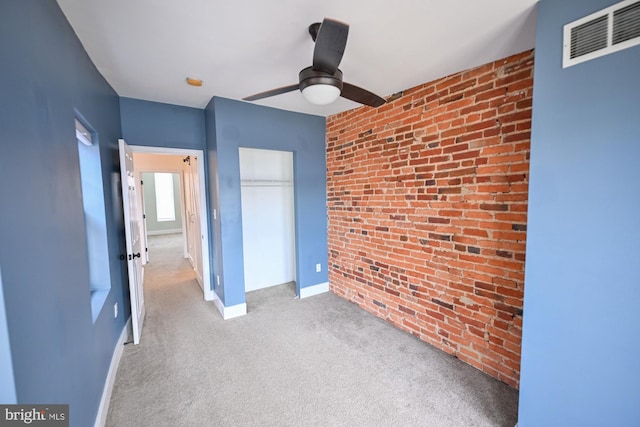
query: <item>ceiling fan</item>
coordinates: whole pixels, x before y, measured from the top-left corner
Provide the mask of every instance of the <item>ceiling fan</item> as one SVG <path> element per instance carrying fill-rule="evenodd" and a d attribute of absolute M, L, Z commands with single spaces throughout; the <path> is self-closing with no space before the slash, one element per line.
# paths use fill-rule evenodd
<path fill-rule="evenodd" d="M 325 105 L 334 102 L 339 96 L 356 102 L 374 107 L 378 107 L 386 103 L 385 99 L 373 93 L 354 85 L 344 82 L 342 78 L 342 71 L 338 69 L 345 50 L 349 28 L 347 24 L 334 20 L 325 18 L 322 23 L 315 23 L 309 26 L 309 32 L 315 43 L 313 55 L 313 65 L 300 71 L 299 76 L 299 83 L 270 90 L 243 98 L 243 100 L 252 101 L 286 93 L 296 90 L 300 90 L 305 98 L 310 102 L 319 105 Z"/>

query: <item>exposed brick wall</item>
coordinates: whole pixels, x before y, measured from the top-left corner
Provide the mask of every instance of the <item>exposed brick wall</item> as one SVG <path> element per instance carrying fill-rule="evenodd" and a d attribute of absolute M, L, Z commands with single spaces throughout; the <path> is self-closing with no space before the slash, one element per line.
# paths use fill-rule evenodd
<path fill-rule="evenodd" d="M 329 225 L 329 278 L 331 291 L 514 387 L 518 387 L 521 337 L 534 53 L 530 51 L 407 90 L 380 108 L 364 107 L 329 117 L 327 124 L 327 162 Z"/>

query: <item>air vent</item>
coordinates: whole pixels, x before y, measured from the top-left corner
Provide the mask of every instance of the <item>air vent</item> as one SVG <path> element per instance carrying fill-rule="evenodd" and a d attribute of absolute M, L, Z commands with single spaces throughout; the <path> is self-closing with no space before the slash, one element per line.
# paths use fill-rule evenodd
<path fill-rule="evenodd" d="M 640 0 L 625 0 L 615 5 L 580 19 L 564 26 L 563 66 L 564 68 L 611 53 L 640 44 Z"/>
<path fill-rule="evenodd" d="M 613 13 L 613 39 L 612 43 L 616 45 L 633 39 L 640 38 L 640 0 L 630 5 L 621 9 L 617 10 Z"/>
<path fill-rule="evenodd" d="M 602 49 L 607 48 L 608 20 L 608 16 L 605 15 L 573 28 L 571 32 L 571 45 L 570 58 L 574 59 Z"/>

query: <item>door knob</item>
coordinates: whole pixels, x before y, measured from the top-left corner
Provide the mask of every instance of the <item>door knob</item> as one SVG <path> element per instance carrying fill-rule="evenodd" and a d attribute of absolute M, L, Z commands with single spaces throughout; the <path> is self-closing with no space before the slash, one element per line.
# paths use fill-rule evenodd
<path fill-rule="evenodd" d="M 139 251 L 137 254 L 133 254 L 133 259 L 137 258 L 136 257 L 140 258 L 141 257 L 141 253 Z"/>

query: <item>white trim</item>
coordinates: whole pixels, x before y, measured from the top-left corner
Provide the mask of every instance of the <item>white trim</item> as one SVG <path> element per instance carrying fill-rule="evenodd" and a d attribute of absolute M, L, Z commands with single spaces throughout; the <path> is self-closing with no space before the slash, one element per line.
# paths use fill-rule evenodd
<path fill-rule="evenodd" d="M 212 301 L 215 293 L 211 282 L 211 259 L 209 249 L 211 243 L 211 238 L 209 230 L 208 211 L 208 204 L 207 199 L 208 189 L 205 184 L 205 161 L 204 152 L 200 151 L 197 162 L 198 184 L 199 190 L 198 192 L 200 199 L 199 203 L 200 211 L 201 254 L 202 260 L 202 273 L 204 296 L 205 301 Z"/>
<path fill-rule="evenodd" d="M 300 288 L 300 293 L 299 298 L 301 299 L 309 297 L 328 292 L 329 290 L 329 282 L 326 282 L 318 284 L 302 288 Z"/>
<path fill-rule="evenodd" d="M 220 299 L 217 294 L 218 293 L 213 292 L 213 297 L 212 299 L 214 302 L 223 319 L 226 320 L 246 315 L 247 313 L 246 303 L 239 304 L 229 307 L 225 307 Z"/>
<path fill-rule="evenodd" d="M 239 304 L 232 306 L 228 307 L 224 307 L 223 314 L 223 319 L 226 320 L 234 318 L 243 316 L 247 314 L 247 310 L 246 303 L 241 303 L 243 304 Z"/>
<path fill-rule="evenodd" d="M 107 416 L 113 389 L 119 364 L 124 350 L 124 345 L 128 336 L 128 332 L 131 327 L 131 316 L 123 328 L 120 336 L 115 346 L 103 391 L 98 411 L 95 422 L 94 427 L 103 427 L 106 423 Z"/>
<path fill-rule="evenodd" d="M 189 155 L 198 157 L 198 170 L 197 168 L 200 199 L 200 214 L 202 242 L 202 249 L 201 253 L 203 264 L 203 276 L 204 284 L 203 288 L 204 298 L 207 301 L 213 301 L 215 293 L 211 285 L 211 264 L 209 248 L 211 240 L 209 230 L 207 206 L 207 189 L 205 186 L 205 155 L 203 150 L 193 149 L 171 148 L 162 147 L 140 146 L 133 145 L 129 147 L 133 153 L 139 153 L 163 154 L 176 155 Z"/>
<path fill-rule="evenodd" d="M 183 232 L 182 228 L 178 229 L 174 229 L 160 230 L 147 231 L 147 234 L 151 236 L 155 235 L 174 234 L 182 234 Z"/>
<path fill-rule="evenodd" d="M 173 148 L 150 146 L 143 146 L 131 145 L 130 148 L 136 153 L 162 154 L 177 155 L 184 155 L 203 156 L 203 150 L 195 149 L 177 148 Z"/>
<path fill-rule="evenodd" d="M 187 216 L 186 207 L 186 197 L 184 183 L 184 170 L 179 173 L 180 200 L 180 204 L 181 214 L 182 219 L 181 223 L 183 242 L 183 258 L 189 258 L 188 247 L 188 243 L 187 228 L 186 223 L 190 220 Z"/>
<path fill-rule="evenodd" d="M 224 306 L 221 301 L 216 292 L 213 292 L 213 296 L 212 301 L 215 303 L 216 307 L 223 318 L 224 320 Z"/>

